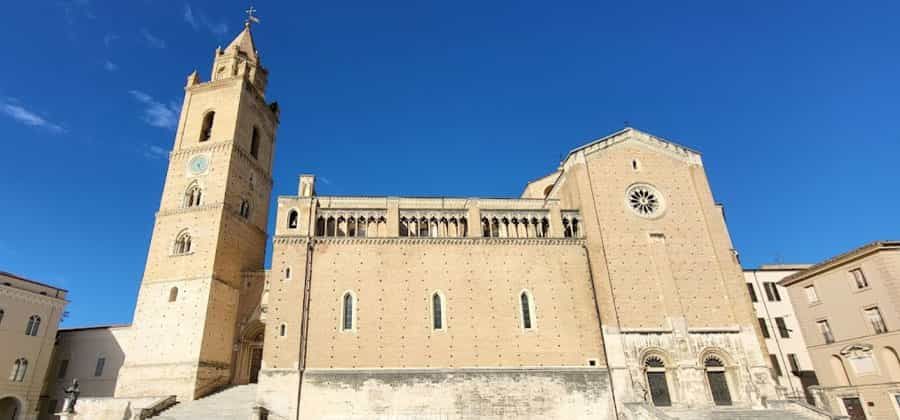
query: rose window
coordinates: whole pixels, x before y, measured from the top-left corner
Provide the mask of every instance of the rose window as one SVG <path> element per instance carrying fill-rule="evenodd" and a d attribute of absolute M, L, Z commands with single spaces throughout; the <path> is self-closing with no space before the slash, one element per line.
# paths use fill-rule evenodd
<path fill-rule="evenodd" d="M 627 203 L 632 210 L 639 215 L 645 217 L 652 217 L 657 215 L 660 211 L 663 204 L 661 195 L 656 190 L 649 186 L 645 185 L 636 185 L 628 190 L 626 197 Z"/>

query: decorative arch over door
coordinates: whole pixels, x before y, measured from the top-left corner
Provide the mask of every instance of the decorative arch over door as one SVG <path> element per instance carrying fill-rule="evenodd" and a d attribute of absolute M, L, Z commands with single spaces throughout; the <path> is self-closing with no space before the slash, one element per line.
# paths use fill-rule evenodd
<path fill-rule="evenodd" d="M 257 320 L 252 320 L 244 330 L 241 339 L 239 360 L 237 366 L 237 370 L 234 381 L 237 384 L 257 383 L 262 364 L 265 334 L 265 324 Z"/>

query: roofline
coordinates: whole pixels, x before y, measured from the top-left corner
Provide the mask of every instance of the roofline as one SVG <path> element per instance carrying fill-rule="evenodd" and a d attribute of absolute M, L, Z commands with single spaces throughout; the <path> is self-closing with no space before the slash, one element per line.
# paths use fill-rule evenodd
<path fill-rule="evenodd" d="M 625 127 L 625 128 L 596 140 L 591 141 L 575 148 L 571 150 L 561 162 L 561 164 L 567 161 L 572 156 L 578 152 L 588 148 L 592 146 L 606 141 L 617 136 L 624 134 L 630 131 L 635 131 L 640 132 L 660 140 L 677 146 L 698 155 L 702 155 L 699 151 L 682 145 L 664 138 L 645 131 L 636 129 L 631 127 Z"/>
<path fill-rule="evenodd" d="M 89 330 L 108 329 L 127 327 L 131 327 L 131 324 L 111 324 L 107 325 L 101 325 L 80 327 L 64 328 L 59 328 L 57 332 L 73 332 Z"/>
<path fill-rule="evenodd" d="M 526 182 L 526 188 L 531 184 L 545 179 L 550 177 L 554 175 L 558 176 L 561 175 L 562 170 L 558 168 L 552 172 L 546 174 L 537 178 L 532 179 Z"/>
<path fill-rule="evenodd" d="M 900 249 L 900 241 L 896 240 L 881 240 L 879 241 L 874 241 L 852 250 L 838 255 L 816 264 L 805 270 L 786 277 L 777 283 L 786 287 L 833 268 L 838 265 L 852 261 L 882 250 L 895 249 Z"/>
<path fill-rule="evenodd" d="M 782 266 L 774 265 L 768 265 L 764 264 L 758 267 L 750 268 L 741 268 L 745 272 L 761 272 L 784 271 L 802 271 L 807 269 L 813 266 L 813 264 L 800 263 L 796 264 L 786 264 Z"/>
<path fill-rule="evenodd" d="M 489 197 L 483 196 L 479 197 L 465 196 L 417 196 L 413 195 L 401 196 L 395 196 L 391 195 L 385 196 L 355 195 L 314 195 L 313 198 L 326 199 L 332 199 L 336 198 L 341 199 L 426 199 L 433 199 L 438 200 L 442 199 L 461 200 L 498 200 L 521 201 L 560 201 L 557 199 L 545 199 L 531 198 L 509 197 Z M 301 197 L 297 195 L 279 195 L 278 198 L 295 199 L 310 197 Z"/>
<path fill-rule="evenodd" d="M 60 291 L 68 293 L 68 290 L 64 289 L 44 283 L 33 280 L 11 273 L 4 271 L 0 271 L 0 275 L 4 275 L 10 277 L 33 284 L 54 289 Z"/>

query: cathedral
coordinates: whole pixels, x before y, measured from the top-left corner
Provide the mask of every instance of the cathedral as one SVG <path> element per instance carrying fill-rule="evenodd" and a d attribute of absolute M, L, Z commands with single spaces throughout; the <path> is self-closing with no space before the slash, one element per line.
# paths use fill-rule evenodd
<path fill-rule="evenodd" d="M 174 397 L 180 406 L 230 388 L 251 384 L 254 418 L 283 419 L 357 418 L 462 419 L 487 418 L 572 419 L 667 418 L 661 414 L 728 409 L 765 412 L 781 399 L 772 377 L 742 273 L 721 209 L 714 199 L 699 152 L 628 127 L 570 151 L 553 172 L 526 183 L 519 198 L 326 196 L 317 194 L 315 175 L 299 175 L 296 195 L 278 197 L 271 211 L 272 167 L 280 115 L 278 104 L 265 98 L 269 72 L 262 64 L 249 25 L 224 49 L 216 49 L 209 82 L 194 72 L 189 77 L 132 324 L 110 331 L 123 357 L 108 398 L 83 399 L 76 418 L 123 418 L 116 407 L 149 407 L 156 397 Z M 268 241 L 273 245 L 271 268 L 264 267 Z M 276 220 L 274 233 L 266 230 L 271 212 Z"/>

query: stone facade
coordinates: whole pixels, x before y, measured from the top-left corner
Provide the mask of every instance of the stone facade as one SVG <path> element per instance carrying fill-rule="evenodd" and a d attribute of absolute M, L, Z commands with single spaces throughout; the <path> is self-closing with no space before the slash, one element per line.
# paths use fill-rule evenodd
<path fill-rule="evenodd" d="M 3 370 L 0 379 L 0 419 L 30 420 L 36 418 L 42 412 L 49 410 L 46 404 L 40 404 L 45 375 L 51 360 L 57 329 L 67 302 L 67 291 L 6 272 L 0 272 L 0 366 Z"/>
<path fill-rule="evenodd" d="M 661 362 L 669 393 L 657 403 L 676 408 L 699 408 L 722 404 L 759 408 L 763 396 L 777 397 L 753 311 L 720 208 L 714 203 L 697 153 L 641 132 L 630 128 L 571 152 L 556 173 L 527 185 L 522 199 L 363 197 L 328 197 L 315 194 L 314 177 L 302 176 L 298 195 L 279 197 L 267 312 L 269 316 L 259 401 L 276 418 L 296 418 L 297 411 L 325 417 L 339 406 L 355 414 L 408 415 L 403 404 L 381 404 L 376 412 L 369 395 L 396 402 L 409 397 L 410 384 L 445 381 L 471 369 L 512 370 L 518 375 L 600 370 L 609 389 L 587 396 L 568 390 L 556 395 L 556 400 L 569 401 L 587 397 L 597 406 L 651 400 L 647 364 L 650 359 Z M 463 401 L 486 389 L 507 394 L 499 381 L 472 382 L 467 386 L 447 385 L 447 393 Z M 424 415 L 454 418 L 466 415 L 437 401 L 414 409 Z M 647 215 L 634 207 L 630 195 L 637 188 L 653 194 L 654 206 Z M 522 292 L 534 303 L 532 328 L 522 328 Z M 436 330 L 433 316 L 435 294 L 441 296 L 446 324 Z M 352 302 L 351 321 L 345 325 L 345 298 Z M 298 401 L 283 400 L 287 388 L 301 396 Z M 715 402 L 709 381 L 715 381 L 721 397 Z M 341 389 L 339 402 L 329 402 L 336 394 L 331 388 Z M 573 407 L 553 407 L 568 413 Z"/>
<path fill-rule="evenodd" d="M 816 389 L 816 405 L 828 409 L 834 414 L 847 415 L 852 419 L 900 419 L 900 288 L 900 241 L 885 241 L 872 243 L 836 257 L 786 278 L 780 283 L 788 289 L 821 386 Z"/>
<path fill-rule="evenodd" d="M 94 412 L 175 394 L 182 402 L 207 395 L 222 386 L 258 381 L 256 402 L 273 419 L 326 418 L 612 418 L 627 405 L 655 403 L 660 409 L 709 409 L 719 404 L 752 409 L 777 396 L 753 311 L 721 209 L 713 199 L 699 153 L 630 127 L 571 151 L 556 171 L 529 183 L 519 199 L 370 197 L 342 197 L 317 194 L 314 175 L 300 175 L 297 195 L 278 197 L 271 269 L 263 270 L 277 107 L 263 99 L 268 74 L 259 61 L 248 26 L 226 49 L 216 52 L 212 80 L 203 84 L 195 73 L 190 76 L 133 322 L 114 336 L 124 355 L 112 399 L 89 401 Z"/>
<path fill-rule="evenodd" d="M 248 26 L 226 49 L 216 51 L 212 80 L 202 84 L 195 72 L 188 79 L 182 111 L 154 229 L 133 323 L 122 343 L 126 357 L 114 392 L 117 397 L 142 397 L 174 394 L 190 400 L 233 382 L 233 365 L 242 355 L 236 354 L 235 343 L 239 343 L 253 305 L 259 302 L 263 277 L 253 277 L 248 280 L 244 272 L 263 270 L 267 237 L 268 204 L 272 183 L 270 175 L 275 131 L 278 121 L 277 108 L 266 103 L 264 97 L 266 70 L 260 65 Z"/>
<path fill-rule="evenodd" d="M 53 360 L 47 372 L 45 391 L 48 409 L 41 412 L 40 419 L 55 420 L 54 413 L 61 411 L 66 395 L 63 390 L 72 383 L 73 379 L 78 379 L 82 399 L 103 398 L 113 397 L 120 369 L 124 361 L 125 355 L 120 343 L 120 336 L 128 332 L 128 326 L 101 326 L 84 328 L 60 329 L 57 335 L 56 345 L 53 351 Z"/>

